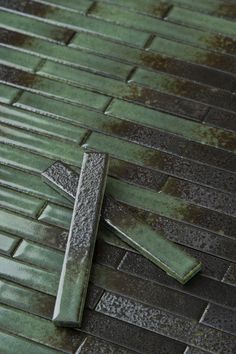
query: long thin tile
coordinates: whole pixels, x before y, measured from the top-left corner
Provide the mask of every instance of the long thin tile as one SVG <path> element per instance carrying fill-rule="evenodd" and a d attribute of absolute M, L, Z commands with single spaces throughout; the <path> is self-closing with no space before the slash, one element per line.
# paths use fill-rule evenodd
<path fill-rule="evenodd" d="M 137 219 L 123 206 L 110 197 L 106 197 L 103 208 L 103 218 L 122 239 L 139 251 L 172 276 L 182 283 L 186 282 L 200 270 L 200 263 L 193 258 L 189 256 L 175 245 L 166 240 L 164 236 L 155 232 L 152 228 Z M 76 175 L 58 162 L 50 169 L 46 170 L 43 174 L 45 181 L 49 180 L 50 184 L 55 183 L 57 189 L 61 189 L 63 193 L 69 192 L 70 199 L 75 197 L 75 187 L 78 177 L 72 178 Z M 146 234 L 146 238 L 144 238 L 143 234 Z"/>
<path fill-rule="evenodd" d="M 11 255 L 12 251 L 13 252 L 20 240 L 19 238 L 12 235 L 8 233 L 1 231 L 0 232 L 0 253 L 8 255 Z"/>
<path fill-rule="evenodd" d="M 107 155 L 98 153 L 85 153 L 82 165 L 80 177 L 76 194 L 74 208 L 66 251 L 60 280 L 55 307 L 53 318 L 54 323 L 57 325 L 73 327 L 80 326 L 82 321 L 84 304 L 87 290 L 95 243 L 101 209 L 106 182 L 106 178 L 108 166 L 108 159 Z"/>

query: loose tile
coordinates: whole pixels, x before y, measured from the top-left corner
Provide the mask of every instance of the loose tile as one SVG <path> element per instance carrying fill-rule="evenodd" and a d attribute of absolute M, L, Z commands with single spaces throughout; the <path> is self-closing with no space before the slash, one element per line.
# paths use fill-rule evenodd
<path fill-rule="evenodd" d="M 203 315 L 200 322 L 206 325 L 234 335 L 236 335 L 236 312 L 216 305 L 214 304 L 209 304 Z"/>
<path fill-rule="evenodd" d="M 206 306 L 206 302 L 191 296 L 182 293 L 182 294 L 166 287 L 161 286 L 153 282 L 141 279 L 127 274 L 123 272 L 119 272 L 103 266 L 95 264 L 93 267 L 91 278 L 91 282 L 109 291 L 132 298 L 155 307 L 158 307 L 185 317 L 199 320 Z"/>
<path fill-rule="evenodd" d="M 8 255 L 11 255 L 14 250 L 19 242 L 20 240 L 20 239 L 10 234 L 6 233 L 2 231 L 0 231 L 0 253 Z"/>
<path fill-rule="evenodd" d="M 201 266 L 198 261 L 184 253 L 173 244 L 168 242 L 162 234 L 155 233 L 148 225 L 135 218 L 135 214 L 129 213 L 128 209 L 117 202 L 113 198 L 107 197 L 104 202 L 102 215 L 104 219 L 120 238 L 143 254 L 169 274 L 182 283 L 186 282 L 200 270 Z M 58 164 L 53 166 L 52 172 L 49 168 L 43 175 L 47 182 L 47 176 L 49 176 L 50 185 L 55 180 L 57 188 L 60 188 L 65 193 L 66 188 L 69 189 L 70 196 L 75 195 L 74 187 L 75 181 L 72 174 L 72 181 L 68 183 L 64 176 L 71 175 L 70 169 L 66 174 L 60 175 L 61 168 L 59 164 L 59 170 L 57 169 Z M 143 233 L 146 233 L 148 239 L 143 240 Z M 107 188 L 107 192 L 111 193 L 112 187 L 111 190 Z M 185 264 L 181 261 L 185 257 Z M 158 250 L 162 249 L 161 255 Z M 62 170 L 66 167 L 62 166 Z M 174 252 L 175 257 L 172 256 Z"/>
<path fill-rule="evenodd" d="M 13 257 L 14 258 L 23 262 L 35 265 L 41 268 L 48 270 L 49 272 L 53 272 L 60 273 L 62 267 L 64 255 L 63 252 L 58 251 L 54 249 L 44 247 L 28 241 L 22 240 L 22 241 L 15 251 Z"/>
<path fill-rule="evenodd" d="M 85 153 L 83 160 L 80 177 L 77 189 L 73 213 L 63 266 L 54 310 L 53 320 L 56 325 L 73 327 L 80 326 L 82 321 L 84 304 L 86 295 L 96 238 L 106 181 L 106 177 L 108 166 L 108 157 L 100 153 Z"/>

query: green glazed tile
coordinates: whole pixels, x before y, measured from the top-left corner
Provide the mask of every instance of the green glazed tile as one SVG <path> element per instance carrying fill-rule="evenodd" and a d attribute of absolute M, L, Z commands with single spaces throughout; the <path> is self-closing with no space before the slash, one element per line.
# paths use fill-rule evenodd
<path fill-rule="evenodd" d="M 125 189 L 119 188 L 114 192 L 117 180 L 110 186 L 108 180 L 106 191 L 108 193 L 103 204 L 102 217 L 111 228 L 117 236 L 127 243 L 158 266 L 180 282 L 184 284 L 196 274 L 201 269 L 201 263 L 181 250 L 178 246 L 166 239 L 162 233 L 155 231 L 146 223 L 138 219 L 134 214 L 130 212 L 128 208 L 109 196 L 110 192 L 124 202 L 123 198 L 126 198 L 126 193 L 130 203 L 129 196 L 134 197 L 134 204 L 141 200 L 144 204 L 149 206 L 152 198 L 154 198 L 152 206 L 158 204 L 157 193 L 156 194 L 146 190 L 141 191 L 136 188 L 134 192 L 129 190 L 131 186 L 127 184 Z M 43 173 L 44 180 L 65 195 L 67 193 L 69 198 L 75 198 L 77 176 L 69 169 L 58 162 Z M 161 212 L 167 213 L 172 212 L 177 216 L 178 210 L 184 205 L 181 202 L 173 207 L 172 211 L 168 211 L 174 201 L 174 197 L 169 204 L 163 205 L 165 198 L 161 198 L 160 205 Z M 147 191 L 153 194 L 146 201 L 144 195 Z M 178 203 L 177 199 L 174 203 Z M 122 185 L 124 183 L 119 181 Z"/>
<path fill-rule="evenodd" d="M 63 229 L 57 227 L 53 227 L 28 218 L 18 214 L 2 209 L 0 209 L 0 230 L 4 230 L 4 232 L 10 233 L 16 236 L 51 247 L 58 249 L 64 249 L 65 247 L 67 237 L 64 233 Z"/>
<path fill-rule="evenodd" d="M 179 23 L 185 26 L 197 27 L 202 28 L 206 30 L 215 32 L 230 36 L 235 37 L 236 30 L 236 26 L 234 22 L 225 19 L 204 14 L 180 8 L 174 6 L 172 10 L 168 16 L 168 20 Z"/>
<path fill-rule="evenodd" d="M 43 0 L 42 3 L 58 7 L 62 7 L 62 8 L 74 10 L 79 12 L 85 14 L 87 10 L 90 6 L 90 3 L 86 0 L 80 0 L 79 2 L 76 0 Z"/>
<path fill-rule="evenodd" d="M 0 305 L 0 328 L 10 332 L 13 334 L 18 335 L 24 338 L 29 339 L 38 343 L 61 351 L 64 353 L 73 353 L 78 347 L 84 339 L 84 335 L 79 332 L 64 329 L 55 327 L 51 320 L 44 319 L 26 312 L 3 305 Z"/>
<path fill-rule="evenodd" d="M 50 248 L 44 247 L 28 241 L 23 240 L 18 247 L 13 256 L 14 258 L 26 263 L 32 264 L 41 268 L 45 269 L 49 271 L 58 273 L 61 271 L 64 255 L 64 253 Z"/>
<path fill-rule="evenodd" d="M 18 109 L 13 107 L 0 105 L 0 122 L 6 124 L 11 125 L 15 127 L 34 131 L 45 135 L 49 135 L 79 143 L 81 139 L 81 129 L 77 126 L 68 124 L 61 121 L 60 120 L 60 124 L 57 124 L 57 121 L 48 117 Z M 37 98 L 40 102 L 44 99 L 40 96 L 38 96 L 28 93 L 30 94 L 25 93 L 26 97 L 33 97 L 32 100 L 37 102 Z M 53 101 L 55 109 L 57 106 L 57 102 Z M 61 103 L 58 102 L 59 108 L 61 107 Z M 68 106 L 72 108 L 77 109 L 70 105 Z M 22 100 L 24 100 L 25 95 Z"/>
<path fill-rule="evenodd" d="M 65 205 L 70 205 L 68 201 L 43 183 L 40 177 L 35 175 L 31 175 L 27 172 L 28 173 L 9 167 L 0 165 L 0 184 L 6 187 L 13 188 L 19 191 L 41 198 L 60 204 Z"/>
<path fill-rule="evenodd" d="M 21 354 L 31 353 L 44 354 L 59 354 L 63 352 L 59 351 L 53 349 L 36 343 L 37 342 L 30 341 L 21 337 L 17 336 L 4 332 L 0 331 L 0 351 L 5 354 L 16 354 L 14 353 Z"/>
<path fill-rule="evenodd" d="M 10 104 L 13 100 L 18 94 L 21 91 L 17 89 L 0 83 L 0 103 Z"/>
<path fill-rule="evenodd" d="M 82 320 L 84 307 L 92 262 L 97 233 L 106 182 L 106 178 L 108 167 L 108 155 L 95 152 L 96 153 L 85 153 L 84 156 L 78 185 L 76 195 L 73 212 L 63 265 L 60 279 L 56 301 L 54 310 L 53 319 L 56 325 L 68 327 L 80 327 Z"/>
<path fill-rule="evenodd" d="M 172 133 L 180 135 L 190 140 L 196 141 L 205 144 L 211 145 L 218 148 L 224 148 L 234 152 L 236 151 L 236 147 L 234 143 L 236 136 L 236 134 L 224 131 L 224 130 L 215 128 L 205 125 L 168 114 L 130 103 L 125 101 L 113 100 L 113 101 L 106 112 L 109 115 L 143 124 L 168 131 Z"/>
<path fill-rule="evenodd" d="M 18 243 L 19 243 L 19 239 L 18 238 L 14 236 L 9 234 L 2 231 L 0 231 L 0 253 L 8 255 L 12 255 L 11 254 L 15 248 Z"/>
<path fill-rule="evenodd" d="M 55 296 L 59 279 L 58 274 L 52 273 L 46 271 L 18 261 L 0 256 L 0 274 L 3 279 L 9 280 L 29 287 L 36 290 L 44 292 L 50 295 L 54 295 Z"/>
<path fill-rule="evenodd" d="M 0 10 L 0 25 L 10 30 L 14 30 L 21 33 L 25 33 L 31 35 L 51 40 L 58 42 L 64 42 L 68 40 L 72 34 L 72 31 L 49 24 L 44 22 L 38 21 L 34 18 L 27 17 L 13 12 L 9 12 L 6 10 Z"/>
<path fill-rule="evenodd" d="M 20 148 L 27 149 L 39 154 L 53 159 L 57 159 L 59 157 L 72 164 L 78 164 L 78 157 L 80 154 L 79 149 L 79 145 L 71 142 L 62 141 L 54 139 L 41 135 L 32 133 L 24 130 L 6 126 L 2 125 L 1 130 L 1 137 L 0 142 L 11 144 Z M 78 135 L 78 139 L 82 140 L 86 130 L 80 128 L 80 138 Z"/>
<path fill-rule="evenodd" d="M 29 171 L 33 173 L 40 173 L 48 167 L 54 161 L 45 157 L 37 155 L 25 150 L 22 154 L 22 150 L 17 147 L 12 146 L 7 144 L 1 144 L 0 142 L 0 160 L 1 164 L 3 164 L 21 169 L 27 171 Z"/>
<path fill-rule="evenodd" d="M 51 319 L 55 299 L 53 296 L 16 284 L 16 283 L 1 279 L 0 282 L 0 303 L 16 308 L 20 309 L 27 312 L 47 318 Z"/>
<path fill-rule="evenodd" d="M 0 64 L 9 65 L 7 66 L 12 66 L 18 69 L 23 69 L 30 72 L 34 72 L 35 69 L 38 65 L 41 59 L 31 55 L 27 53 L 21 52 L 12 48 L 8 47 L 3 47 L 5 46 L 0 45 Z"/>
<path fill-rule="evenodd" d="M 32 217 L 36 217 L 36 216 L 38 212 L 42 207 L 44 203 L 45 202 L 39 199 L 14 190 L 2 187 L 0 187 L 0 205 L 1 207 L 16 211 L 17 212 L 25 214 Z"/>
<path fill-rule="evenodd" d="M 119 238 L 112 232 L 102 224 L 104 223 L 100 222 L 100 226 L 98 232 L 98 238 L 111 245 L 117 247 L 134 252 L 136 251 L 132 248 L 126 243 Z"/>
<path fill-rule="evenodd" d="M 38 219 L 47 223 L 67 229 L 69 228 L 71 220 L 72 214 L 72 209 L 70 209 L 60 206 L 49 203 L 48 204 L 41 214 Z"/>

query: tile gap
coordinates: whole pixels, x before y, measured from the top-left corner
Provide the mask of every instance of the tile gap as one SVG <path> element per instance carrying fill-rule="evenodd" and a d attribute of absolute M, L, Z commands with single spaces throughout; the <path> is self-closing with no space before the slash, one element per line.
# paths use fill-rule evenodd
<path fill-rule="evenodd" d="M 48 204 L 48 201 L 45 201 L 42 205 L 37 212 L 35 216 L 36 219 L 38 220 L 38 219 L 42 214 L 44 210 L 45 210 Z"/>
<path fill-rule="evenodd" d="M 115 97 L 111 97 L 105 105 L 104 104 L 103 113 L 105 114 L 108 109 L 110 106 L 114 98 Z"/>
<path fill-rule="evenodd" d="M 148 50 L 153 41 L 156 36 L 155 34 L 151 34 L 148 38 L 143 47 L 143 49 L 147 50 L 147 48 Z"/>
<path fill-rule="evenodd" d="M 90 13 L 93 9 L 94 8 L 95 8 L 97 1 L 93 1 L 92 3 L 88 8 L 85 13 L 85 16 L 88 16 L 89 15 L 89 11 Z"/>
<path fill-rule="evenodd" d="M 202 122 L 200 123 L 205 123 L 205 120 L 209 114 L 212 108 L 213 107 L 208 107 L 206 110 L 206 111 L 203 115 L 200 121 Z"/>
<path fill-rule="evenodd" d="M 174 5 L 172 5 L 174 4 L 170 5 L 162 15 L 161 19 L 164 20 L 166 20 L 168 16 L 172 9 L 173 9 Z"/>
<path fill-rule="evenodd" d="M 125 260 L 129 253 L 129 251 L 125 251 L 125 252 L 120 261 L 116 268 L 118 270 L 120 270 L 120 268 Z"/>
<path fill-rule="evenodd" d="M 36 73 L 43 67 L 47 60 L 46 58 L 42 58 L 39 62 L 34 69 L 34 73 Z"/>
<path fill-rule="evenodd" d="M 77 33 L 75 30 L 68 38 L 64 43 L 66 47 L 67 46 L 68 46 L 72 40 L 73 40 Z"/>
<path fill-rule="evenodd" d="M 10 103 L 11 106 L 14 106 L 15 104 L 20 98 L 24 92 L 24 89 L 19 89 L 16 94 L 13 98 Z"/>
<path fill-rule="evenodd" d="M 92 130 L 87 130 L 89 131 L 86 131 L 79 144 L 79 146 L 81 146 L 85 143 L 92 133 Z"/>
<path fill-rule="evenodd" d="M 24 240 L 24 238 L 20 238 L 22 239 L 19 239 L 17 243 L 11 252 L 11 257 L 14 257 L 16 251 L 20 246 Z"/>
<path fill-rule="evenodd" d="M 128 83 L 129 81 L 135 73 L 137 69 L 137 66 L 134 66 L 130 71 L 127 76 L 125 82 Z"/>

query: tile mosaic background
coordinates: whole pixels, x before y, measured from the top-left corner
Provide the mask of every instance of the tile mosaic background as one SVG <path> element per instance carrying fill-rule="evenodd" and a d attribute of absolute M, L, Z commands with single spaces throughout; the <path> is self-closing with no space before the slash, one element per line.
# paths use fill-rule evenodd
<path fill-rule="evenodd" d="M 236 1 L 208 0 L 99 0 L 0 0 L 0 214 L 0 352 L 4 354 L 59 353 L 105 354 L 192 354 L 213 353 L 234 354 L 236 350 L 236 244 L 235 236 L 236 136 Z M 77 172 L 81 166 L 84 147 L 101 150 L 111 155 L 107 190 L 111 195 L 154 228 L 203 263 L 203 270 L 185 286 L 179 284 L 117 237 L 101 223 L 99 231 L 83 322 L 81 330 L 58 328 L 51 322 L 72 212 L 72 204 L 44 183 L 40 174 L 54 162 L 59 159 L 68 164 Z"/>

